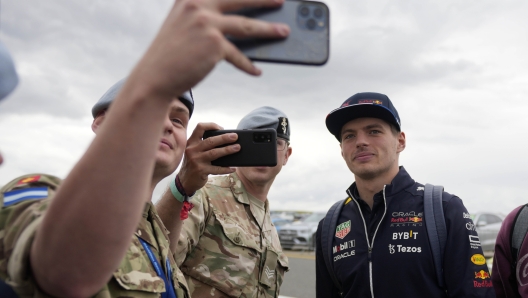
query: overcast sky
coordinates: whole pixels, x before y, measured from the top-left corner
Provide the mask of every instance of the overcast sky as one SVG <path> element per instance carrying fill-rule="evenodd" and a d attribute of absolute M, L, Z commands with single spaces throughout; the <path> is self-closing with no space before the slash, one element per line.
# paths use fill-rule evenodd
<path fill-rule="evenodd" d="M 292 130 L 293 156 L 277 178 L 269 195 L 271 209 L 306 210 L 327 210 L 332 203 L 346 197 L 345 191 L 354 179 L 341 157 L 339 144 L 326 129 L 324 122 L 326 115 L 354 93 L 368 91 L 387 94 L 398 110 L 407 139 L 407 148 L 400 154 L 400 162 L 418 182 L 444 185 L 447 191 L 461 197 L 470 212 L 493 211 L 507 213 L 515 207 L 528 201 L 528 141 L 526 137 L 528 126 L 528 33 L 528 2 L 523 0 L 480 1 L 381 0 L 355 1 L 325 0 L 331 11 L 331 52 L 329 62 L 323 67 L 277 65 L 260 63 L 264 73 L 260 78 L 249 77 L 223 62 L 194 90 L 196 106 L 188 135 L 200 121 L 215 122 L 226 128 L 235 128 L 240 118 L 255 108 L 269 104 L 288 114 Z M 5 161 L 0 170 L 0 184 L 6 183 L 17 176 L 33 172 L 44 172 L 64 178 L 93 139 L 90 108 L 110 86 L 128 73 L 145 50 L 172 5 L 172 1 L 108 1 L 51 0 L 47 1 L 2 1 L 0 15 L 0 38 L 13 54 L 22 81 L 15 92 L 0 105 L 0 145 Z M 164 179 L 154 193 L 155 200 L 168 183 Z"/>

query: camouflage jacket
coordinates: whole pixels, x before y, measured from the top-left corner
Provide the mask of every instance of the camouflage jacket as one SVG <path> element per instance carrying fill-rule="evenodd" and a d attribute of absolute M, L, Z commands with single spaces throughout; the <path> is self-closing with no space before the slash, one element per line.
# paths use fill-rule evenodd
<path fill-rule="evenodd" d="M 206 185 L 193 196 L 192 202 L 195 206 L 189 214 L 189 218 L 185 220 L 176 251 L 177 261 L 186 277 L 193 297 L 278 297 L 284 274 L 288 269 L 288 260 L 282 250 L 276 229 L 271 223 L 267 200 L 263 223 L 261 228 L 254 216 L 256 207 L 250 203 L 247 192 L 236 174 L 230 175 L 211 178 Z"/>
<path fill-rule="evenodd" d="M 41 174 L 34 174 L 20 177 L 10 182 L 0 190 L 0 206 L 4 206 L 0 211 L 0 278 L 10 285 L 20 297 L 51 297 L 39 289 L 30 270 L 29 256 L 32 242 L 37 229 L 60 182 L 59 178 Z M 160 293 L 165 291 L 165 286 L 163 281 L 156 273 L 144 249 L 138 239 L 140 237 L 151 245 L 151 249 L 163 268 L 168 256 L 172 269 L 172 277 L 178 298 L 190 297 L 185 278 L 176 265 L 175 260 L 169 252 L 169 245 L 167 232 L 152 204 L 147 203 L 136 232 L 120 265 L 109 282 L 97 293 L 93 297 L 101 298 L 118 297 L 138 297 L 147 298 L 161 297 Z M 34 193 L 34 198 L 29 197 L 17 202 L 12 199 L 29 193 Z M 162 261 L 158 260 L 160 256 L 164 256 Z"/>

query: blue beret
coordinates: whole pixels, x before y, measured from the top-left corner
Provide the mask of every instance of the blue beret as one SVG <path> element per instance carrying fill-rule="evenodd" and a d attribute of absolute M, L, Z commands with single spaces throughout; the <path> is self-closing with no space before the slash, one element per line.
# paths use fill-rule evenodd
<path fill-rule="evenodd" d="M 18 83 L 18 76 L 15 69 L 14 63 L 10 54 L 5 46 L 0 42 L 0 101 L 4 98 L 14 90 Z"/>
<path fill-rule="evenodd" d="M 286 115 L 282 112 L 272 107 L 265 106 L 256 109 L 247 114 L 238 124 L 237 129 L 245 129 L 268 128 L 274 128 L 277 132 L 277 136 L 290 141 L 290 127 L 288 119 Z"/>
<path fill-rule="evenodd" d="M 108 108 L 115 98 L 121 89 L 127 78 L 123 78 L 112 86 L 98 101 L 92 108 L 92 114 L 95 119 L 100 113 Z M 194 108 L 194 102 L 192 92 L 192 90 L 189 90 L 182 95 L 177 98 L 188 108 L 189 112 L 189 116 L 193 116 L 192 115 Z"/>

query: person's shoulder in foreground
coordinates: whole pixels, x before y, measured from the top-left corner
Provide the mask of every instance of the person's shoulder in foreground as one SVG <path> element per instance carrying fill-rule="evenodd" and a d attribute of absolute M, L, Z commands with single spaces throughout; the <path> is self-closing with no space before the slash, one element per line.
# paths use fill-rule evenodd
<path fill-rule="evenodd" d="M 496 291 L 497 297 L 528 297 L 528 274 L 526 274 L 526 269 L 528 265 L 528 243 L 525 237 L 515 257 L 512 247 L 513 232 L 515 223 L 520 212 L 525 205 L 516 208 L 507 215 L 502 224 L 496 241 L 493 261 L 492 274 L 493 285 Z"/>
<path fill-rule="evenodd" d="M 285 37 L 289 30 L 284 25 L 265 23 L 224 15 L 224 11 L 247 7 L 278 6 L 282 1 L 266 0 L 221 1 L 211 0 L 200 1 L 184 0 L 175 3 L 150 47 L 128 77 L 108 112 L 94 119 L 93 128 L 98 130 L 95 138 L 83 156 L 57 189 L 45 210 L 27 210 L 34 216 L 41 216 L 23 229 L 18 229 L 19 238 L 6 263 L 8 276 L 5 281 L 13 287 L 20 296 L 98 297 L 129 296 L 159 297 L 163 291 L 169 296 L 188 297 L 181 290 L 180 284 L 171 284 L 169 242 L 163 226 L 150 202 L 153 187 L 152 182 L 161 180 L 168 170 L 175 170 L 182 157 L 186 141 L 186 129 L 190 111 L 178 98 L 205 77 L 223 58 L 248 74 L 257 75 L 261 72 L 223 36 Z M 26 217 L 11 213 L 5 221 L 14 222 L 4 229 L 17 229 L 18 220 Z M 113 291 L 111 283 L 120 289 L 136 291 L 128 294 Z M 15 201 L 14 193 L 4 194 L 4 201 Z M 143 272 L 144 267 L 155 268 L 156 274 Z M 160 173 L 152 165 L 159 163 L 165 164 Z M 178 270 L 172 270 L 172 281 L 177 282 Z M 13 279 L 16 275 L 26 278 L 19 283 Z M 5 208 L 17 208 L 20 202 Z M 127 267 L 130 274 L 118 270 Z M 26 262 L 27 266 L 11 265 Z M 44 199 L 32 202 L 40 205 Z M 159 261 L 164 262 L 159 266 L 152 265 Z M 145 259 L 147 251 L 154 252 Z M 140 237 L 146 242 L 138 243 Z M 3 237 L 4 243 L 11 241 Z"/>
<path fill-rule="evenodd" d="M 399 155 L 406 147 L 406 136 L 401 130 L 401 121 L 394 105 L 386 95 L 369 92 L 355 94 L 327 116 L 326 121 L 327 127 L 340 143 L 342 156 L 356 180 L 347 190 L 347 196 L 335 226 L 328 227 L 332 237 L 330 264 L 326 264 L 323 256 L 329 248 L 321 244 L 323 220 L 319 225 L 317 233 L 316 272 L 316 285 L 317 297 L 339 297 L 339 290 L 332 280 L 328 270 L 336 275 L 344 297 L 365 296 L 452 297 L 494 297 L 489 274 L 486 267 L 476 232 L 466 229 L 467 211 L 459 198 L 444 192 L 442 197 L 447 233 L 446 246 L 444 251 L 443 274 L 444 288 L 438 281 L 428 236 L 424 221 L 424 185 L 415 182 L 399 163 Z"/>

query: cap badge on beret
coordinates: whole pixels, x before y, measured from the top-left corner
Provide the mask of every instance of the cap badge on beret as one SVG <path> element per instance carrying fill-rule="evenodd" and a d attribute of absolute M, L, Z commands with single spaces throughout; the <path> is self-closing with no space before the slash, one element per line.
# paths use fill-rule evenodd
<path fill-rule="evenodd" d="M 278 126 L 277 131 L 281 130 L 282 132 L 282 134 L 286 135 L 287 133 L 288 119 L 284 117 L 279 117 L 279 128 Z"/>

